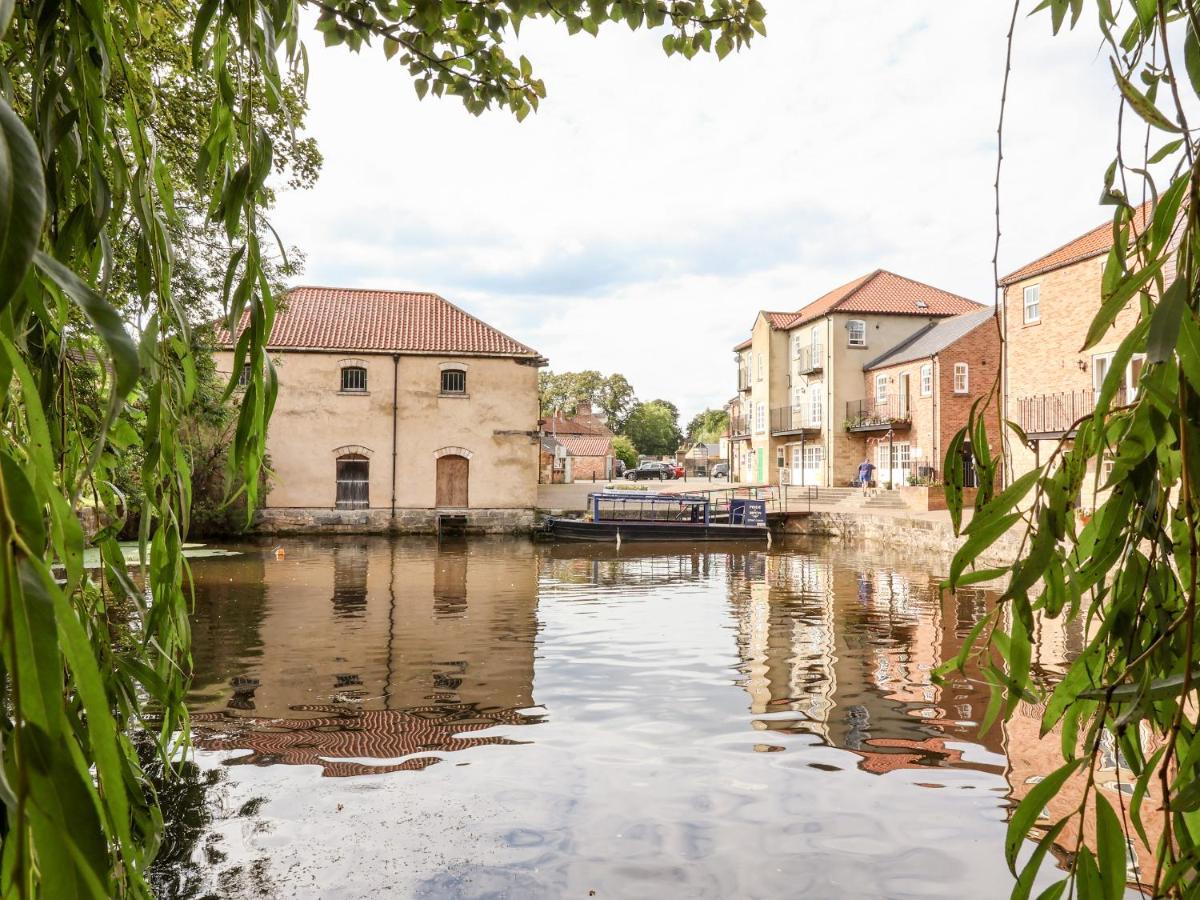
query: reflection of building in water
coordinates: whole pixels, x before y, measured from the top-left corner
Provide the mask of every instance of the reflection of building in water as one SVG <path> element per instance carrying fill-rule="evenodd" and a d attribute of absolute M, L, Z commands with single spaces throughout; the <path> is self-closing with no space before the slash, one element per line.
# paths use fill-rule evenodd
<path fill-rule="evenodd" d="M 198 651 L 197 684 L 193 696 L 194 721 L 210 734 L 195 741 L 203 749 L 251 749 L 251 761 L 310 762 L 327 758 L 326 773 L 344 774 L 348 769 L 336 761 L 345 757 L 389 759 L 419 751 L 447 751 L 501 741 L 495 737 L 458 738 L 459 734 L 500 725 L 527 724 L 540 720 L 516 711 L 533 706 L 532 688 L 536 613 L 536 564 L 530 543 L 518 541 L 482 541 L 442 549 L 430 543 L 408 544 L 372 538 L 341 537 L 289 546 L 284 560 L 257 558 L 262 587 L 255 618 L 241 622 L 256 648 L 214 670 Z M 235 595 L 214 603 L 209 594 L 219 592 L 216 576 L 210 582 L 198 578 L 197 629 L 202 632 L 239 604 Z"/>
<path fill-rule="evenodd" d="M 940 596 L 928 571 L 917 568 L 851 568 L 804 554 L 770 554 L 754 553 L 764 567 L 759 578 L 752 563 L 731 565 L 731 598 L 739 626 L 737 637 L 754 714 L 780 713 L 758 721 L 755 726 L 772 731 L 814 733 L 830 745 L 857 752 L 862 770 L 881 773 L 897 768 L 953 765 L 999 771 L 999 766 L 963 762 L 961 753 L 946 742 L 979 743 L 976 723 L 987 703 L 987 692 L 968 679 L 957 679 L 944 686 L 933 684 L 932 670 L 957 652 L 963 634 L 983 615 L 987 605 L 982 593 L 966 591 Z M 999 752 L 1000 734 L 996 731 L 982 740 L 987 749 Z"/>
<path fill-rule="evenodd" d="M 551 585 L 635 585 L 640 589 L 682 582 L 696 582 L 710 574 L 714 554 L 697 552 L 694 547 L 668 544 L 627 544 L 619 548 L 614 544 L 541 544 L 538 549 L 539 567 Z"/>

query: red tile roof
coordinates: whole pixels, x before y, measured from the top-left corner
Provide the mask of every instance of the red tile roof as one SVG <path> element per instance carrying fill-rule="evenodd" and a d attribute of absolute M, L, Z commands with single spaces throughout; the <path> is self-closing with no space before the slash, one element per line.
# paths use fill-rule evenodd
<path fill-rule="evenodd" d="M 752 338 L 747 338 L 747 339 L 738 344 L 733 348 L 735 352 L 743 350 L 748 349 L 752 346 Z"/>
<path fill-rule="evenodd" d="M 974 312 L 982 308 L 982 304 L 882 269 L 878 269 L 831 290 L 794 313 L 763 312 L 773 329 L 790 329 L 832 312 L 912 315 L 926 317 L 942 317 Z M 752 344 L 750 338 L 734 347 L 735 351 L 746 349 Z"/>
<path fill-rule="evenodd" d="M 294 349 L 459 354 L 539 358 L 539 354 L 434 293 L 314 287 L 299 287 L 289 291 L 274 322 L 268 345 L 271 350 Z M 218 331 L 218 345 L 231 349 L 234 342 L 227 328 Z M 238 335 L 248 322 L 248 313 L 239 325 Z"/>
<path fill-rule="evenodd" d="M 561 434 L 557 434 L 557 440 L 566 447 L 571 456 L 577 457 L 592 456 L 610 456 L 612 440 L 610 436 L 602 435 Z"/>
<path fill-rule="evenodd" d="M 972 312 L 982 308 L 982 304 L 954 294 L 882 269 L 877 270 L 838 287 L 802 308 L 782 327 L 792 328 L 831 312 L 913 315 L 925 317 L 949 316 Z"/>
<path fill-rule="evenodd" d="M 1007 286 L 1019 281 L 1107 253 L 1113 247 L 1112 219 L 1007 275 L 1000 279 L 1000 286 Z M 1152 205 L 1150 200 L 1137 209 L 1134 219 L 1135 230 L 1139 233 L 1145 228 Z"/>

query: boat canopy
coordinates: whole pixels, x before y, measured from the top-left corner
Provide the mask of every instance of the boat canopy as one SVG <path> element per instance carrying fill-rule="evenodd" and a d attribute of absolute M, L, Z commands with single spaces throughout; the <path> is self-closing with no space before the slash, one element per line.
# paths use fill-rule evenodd
<path fill-rule="evenodd" d="M 590 494 L 592 521 L 648 521 L 693 523 L 706 525 L 710 523 L 710 499 L 702 495 L 681 493 L 655 493 L 631 491 L 607 491 Z"/>

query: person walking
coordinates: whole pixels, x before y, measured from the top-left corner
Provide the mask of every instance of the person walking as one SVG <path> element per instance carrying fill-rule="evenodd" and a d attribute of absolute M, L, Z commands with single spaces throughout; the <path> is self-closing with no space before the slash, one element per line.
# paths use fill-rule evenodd
<path fill-rule="evenodd" d="M 861 485 L 864 498 L 868 494 L 869 489 L 873 487 L 873 474 L 875 467 L 868 457 L 864 457 L 858 468 L 858 479 Z"/>

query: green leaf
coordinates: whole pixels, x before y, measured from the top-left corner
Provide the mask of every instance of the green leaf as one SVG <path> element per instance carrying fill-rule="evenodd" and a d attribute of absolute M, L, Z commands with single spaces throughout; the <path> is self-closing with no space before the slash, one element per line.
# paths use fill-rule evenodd
<path fill-rule="evenodd" d="M 53 257 L 39 251 L 35 256 L 36 266 L 47 276 L 80 308 L 109 350 L 115 374 L 115 394 L 119 397 L 126 397 L 136 383 L 140 369 L 137 347 L 116 310 L 69 269 Z"/>
<path fill-rule="evenodd" d="M 1080 352 L 1088 350 L 1102 339 L 1116 318 L 1138 291 L 1161 270 L 1166 261 L 1166 256 L 1161 256 L 1138 272 L 1127 276 L 1120 284 L 1115 292 L 1104 300 L 1099 311 L 1093 319 Z"/>
<path fill-rule="evenodd" d="M 1122 94 L 1137 114 L 1151 125 L 1170 132 L 1179 132 L 1180 128 L 1165 117 L 1149 99 L 1127 80 L 1121 72 L 1115 60 L 1110 60 L 1111 68 Z"/>
<path fill-rule="evenodd" d="M 1134 683 L 1122 683 L 1120 684 L 1081 691 L 1078 696 L 1085 699 L 1102 700 L 1111 695 L 1112 702 L 1128 702 L 1134 700 L 1143 690 L 1141 685 Z M 1153 679 L 1145 687 L 1145 695 L 1151 699 L 1159 700 L 1175 697 L 1182 693 L 1186 673 L 1179 672 L 1169 676 Z M 1190 681 L 1193 686 L 1200 684 L 1200 667 L 1191 672 Z"/>
<path fill-rule="evenodd" d="M 1184 50 L 1184 56 L 1187 73 L 1194 93 L 1200 94 L 1200 42 L 1195 31 L 1189 23 L 1185 39 Z"/>
<path fill-rule="evenodd" d="M 17 290 L 28 270 L 40 237 L 46 209 L 44 176 L 38 150 L 31 135 L 4 99 L 0 95 L 0 311 L 5 308 Z"/>
<path fill-rule="evenodd" d="M 1038 843 L 1029 860 L 1023 868 L 1011 895 L 1012 900 L 1027 900 L 1033 887 L 1037 874 L 1046 855 L 1068 822 L 1064 819 L 1053 825 Z"/>
<path fill-rule="evenodd" d="M 1146 360 L 1151 363 L 1162 363 L 1173 357 L 1178 339 L 1184 311 L 1187 307 L 1187 287 L 1185 279 L 1181 277 L 1175 279 L 1166 290 L 1155 308 L 1150 321 L 1146 349 Z"/>
<path fill-rule="evenodd" d="M 1069 777 L 1078 770 L 1086 762 L 1082 757 L 1063 765 L 1034 786 L 1013 812 L 1007 828 L 1005 842 L 1005 854 L 1010 870 L 1016 875 L 1015 864 L 1021 845 L 1052 797 L 1058 794 L 1059 790 Z"/>
<path fill-rule="evenodd" d="M 1125 893 L 1126 847 L 1124 832 L 1115 812 L 1106 797 L 1098 791 L 1095 795 L 1096 803 L 1097 831 L 1097 845 L 1096 850 L 1104 896 L 1110 900 L 1121 900 Z"/>

